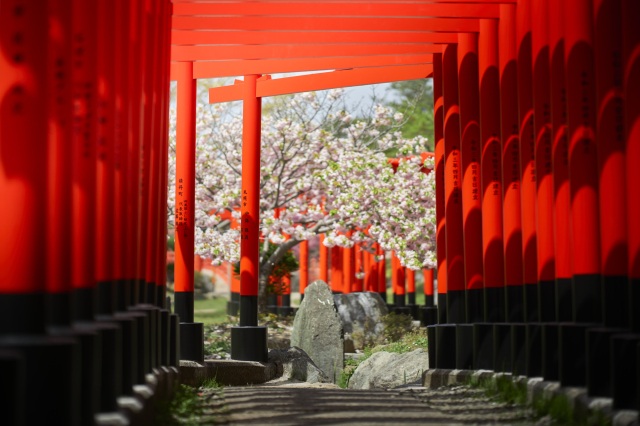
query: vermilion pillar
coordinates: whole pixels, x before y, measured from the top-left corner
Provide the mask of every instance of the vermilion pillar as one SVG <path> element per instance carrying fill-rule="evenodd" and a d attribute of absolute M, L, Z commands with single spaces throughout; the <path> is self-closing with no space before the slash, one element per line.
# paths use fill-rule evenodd
<path fill-rule="evenodd" d="M 71 248 L 69 236 L 71 232 L 71 156 L 72 152 L 71 139 L 72 124 L 71 119 L 71 81 L 70 77 L 71 67 L 71 51 L 68 47 L 72 36 L 71 25 L 71 10 L 67 2 L 59 1 L 50 4 L 50 19 L 58 25 L 49 25 L 49 39 L 47 59 L 47 68 L 49 93 L 48 100 L 49 129 L 48 134 L 47 193 L 46 280 L 46 288 L 49 299 L 49 311 L 48 324 L 67 327 L 71 321 L 71 277 L 70 273 L 71 261 Z"/>
<path fill-rule="evenodd" d="M 481 153 L 479 118 L 478 55 L 478 33 L 460 33 L 458 37 L 458 72 L 460 115 L 462 191 L 463 227 L 464 245 L 464 265 L 466 297 L 466 318 L 468 322 L 479 322 L 484 320 L 483 309 L 484 298 L 483 291 L 482 219 L 481 160 Z"/>
<path fill-rule="evenodd" d="M 330 248 L 331 262 L 330 260 L 331 275 L 331 288 L 333 293 L 336 294 L 341 293 L 343 288 L 343 267 L 342 248 L 338 246 L 335 246 Z"/>
<path fill-rule="evenodd" d="M 480 30 L 478 51 L 480 103 L 481 171 L 483 262 L 485 306 L 485 321 L 490 322 L 504 322 L 504 254 L 503 250 L 502 173 L 502 163 L 500 129 L 500 86 L 498 54 L 498 20 L 482 19 L 480 23 Z"/>
<path fill-rule="evenodd" d="M 412 270 L 405 267 L 406 285 L 407 301 L 408 305 L 416 305 L 416 291 L 415 286 L 416 288 L 415 277 L 415 271 Z"/>
<path fill-rule="evenodd" d="M 433 55 L 433 81 L 434 103 L 434 127 L 435 149 L 436 199 L 436 220 L 437 224 L 436 237 L 436 242 L 438 289 L 438 301 L 437 299 L 439 323 L 446 323 L 447 264 L 446 242 L 445 189 L 445 153 L 444 130 L 444 106 L 443 89 L 442 66 L 442 53 L 437 53 Z"/>
<path fill-rule="evenodd" d="M 624 123 L 622 28 L 622 13 L 620 0 L 594 0 L 595 60 L 597 115 L 596 119 L 599 185 L 599 195 L 602 281 L 604 302 L 603 320 L 606 326 L 628 326 L 628 261 L 627 194 Z"/>
<path fill-rule="evenodd" d="M 329 267 L 328 262 L 329 264 L 329 249 L 323 244 L 324 240 L 324 234 L 319 235 L 319 280 L 324 281 L 322 282 L 328 283 L 329 281 L 328 275 Z"/>
<path fill-rule="evenodd" d="M 424 279 L 423 289 L 425 297 L 425 306 L 429 307 L 434 306 L 434 269 L 423 269 L 423 281 Z"/>
<path fill-rule="evenodd" d="M 554 197 L 554 190 L 552 158 L 550 76 L 549 29 L 549 0 L 532 2 L 531 9 L 532 34 L 533 84 L 534 129 L 535 139 L 535 162 L 537 193 L 536 206 L 537 273 L 539 284 L 539 317 L 541 321 L 555 321 L 555 261 L 553 225 L 554 221 L 553 201 Z"/>
<path fill-rule="evenodd" d="M 355 277 L 354 262 L 355 258 L 354 255 L 355 247 L 350 248 L 346 247 L 341 249 L 342 255 L 342 280 L 343 278 L 342 287 L 342 292 L 346 294 L 351 292 L 351 288 L 353 284 Z"/>
<path fill-rule="evenodd" d="M 381 259 L 376 262 L 377 267 L 378 283 L 377 290 L 383 300 L 387 304 L 386 283 L 386 265 L 385 254 L 378 244 L 375 255 Z"/>
<path fill-rule="evenodd" d="M 569 0 L 564 3 L 565 7 L 565 17 L 572 17 L 566 20 L 565 31 L 565 63 L 567 91 L 567 115 L 569 150 L 569 175 L 571 202 L 571 227 L 573 262 L 573 274 L 574 320 L 578 322 L 599 322 L 601 317 L 600 248 L 598 182 L 598 164 L 597 147 L 595 138 L 596 122 L 595 83 L 593 49 L 593 37 L 591 1 Z"/>
<path fill-rule="evenodd" d="M 363 273 L 365 269 L 363 255 L 367 256 L 363 251 L 361 246 L 359 243 L 354 245 L 354 276 L 353 285 L 351 291 L 354 292 L 360 292 L 364 291 L 364 278 L 358 278 L 357 274 Z"/>
<path fill-rule="evenodd" d="M 531 0 L 518 0 L 516 17 L 517 55 L 517 72 L 519 127 L 521 186 L 521 200 L 523 259 L 524 287 L 524 315 L 525 321 L 538 321 L 538 293 L 536 217 L 536 197 L 535 140 L 532 81 L 532 57 Z"/>
<path fill-rule="evenodd" d="M 561 2 L 549 2 L 549 30 L 550 56 L 550 92 L 552 136 L 552 160 L 554 187 L 554 240 L 556 300 L 556 317 L 558 321 L 571 321 L 573 308 L 571 291 L 572 262 L 573 263 L 570 245 L 570 235 L 569 216 L 570 208 L 568 156 L 568 145 L 566 129 L 566 88 L 564 54 L 565 47 L 564 40 L 564 9 Z"/>
<path fill-rule="evenodd" d="M 304 297 L 304 293 L 305 289 L 309 283 L 309 244 L 307 240 L 300 242 L 299 251 L 299 255 L 300 259 L 299 266 L 299 283 L 300 301 L 302 301 Z"/>
<path fill-rule="evenodd" d="M 518 117 L 518 90 L 516 36 L 515 5 L 500 5 L 499 35 L 500 91 L 503 182 L 504 251 L 506 290 L 506 320 L 514 322 L 522 322 L 524 318 L 523 311 L 523 267 L 522 244 L 520 166 L 519 122 Z"/>
<path fill-rule="evenodd" d="M 637 308 L 640 304 L 640 222 L 633 219 L 640 216 L 640 199 L 636 192 L 640 185 L 640 168 L 636 166 L 637 160 L 640 156 L 640 99 L 636 96 L 625 96 L 625 130 L 627 201 L 628 235 L 628 274 L 630 278 L 631 291 L 631 327 L 636 332 L 640 332 L 640 313 Z M 637 53 L 640 48 L 640 35 L 637 30 L 637 19 L 640 15 L 640 4 L 631 0 L 623 0 L 622 4 L 623 30 L 623 55 L 624 73 L 623 86 L 626 94 L 640 93 L 640 58 Z"/>
<path fill-rule="evenodd" d="M 403 307 L 406 305 L 405 298 L 405 271 L 395 253 L 396 252 L 392 252 L 392 285 L 394 296 L 394 305 L 397 307 Z"/>
<path fill-rule="evenodd" d="M 465 323 L 465 298 L 464 253 L 462 203 L 462 168 L 460 150 L 460 123 L 458 99 L 457 44 L 448 44 L 443 49 L 443 89 L 444 107 L 445 173 L 445 209 L 446 231 L 447 285 L 447 323 Z"/>
<path fill-rule="evenodd" d="M 174 268 L 175 290 L 175 311 L 180 317 L 180 321 L 186 323 L 193 323 L 194 283 L 194 244 L 195 170 L 195 147 L 196 91 L 196 81 L 193 77 L 193 64 L 189 62 L 180 62 L 177 67 L 179 73 L 178 78 L 176 141 L 176 153 L 175 224 L 175 264 Z"/>

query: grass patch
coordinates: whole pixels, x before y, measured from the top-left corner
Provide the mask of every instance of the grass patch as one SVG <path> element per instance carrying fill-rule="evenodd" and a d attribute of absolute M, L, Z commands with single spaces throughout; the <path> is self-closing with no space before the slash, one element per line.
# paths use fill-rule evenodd
<path fill-rule="evenodd" d="M 200 322 L 206 324 L 217 324 L 227 322 L 228 318 L 226 313 L 227 299 L 222 297 L 216 297 L 211 299 L 195 300 L 194 303 L 194 322 Z"/>
<path fill-rule="evenodd" d="M 154 425 L 163 426 L 194 426 L 200 424 L 199 418 L 203 413 L 203 407 L 196 389 L 185 385 L 179 385 L 172 399 L 158 404 L 155 411 Z"/>
<path fill-rule="evenodd" d="M 206 380 L 202 383 L 201 387 L 207 389 L 222 389 L 224 386 L 218 382 L 217 382 L 216 378 L 210 378 Z"/>

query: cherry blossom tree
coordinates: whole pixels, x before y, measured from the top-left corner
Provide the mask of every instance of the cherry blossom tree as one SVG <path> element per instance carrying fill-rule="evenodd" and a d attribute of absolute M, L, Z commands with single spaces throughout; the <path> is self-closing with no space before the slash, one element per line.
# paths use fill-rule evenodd
<path fill-rule="evenodd" d="M 382 104 L 373 104 L 367 113 L 356 117 L 345 108 L 345 90 L 333 90 L 264 99 L 262 121 L 260 207 L 262 240 L 265 248 L 272 244 L 279 245 L 276 250 L 262 250 L 273 254 L 260 258 L 260 291 L 262 296 L 273 267 L 283 255 L 297 244 L 318 234 L 325 234 L 324 245 L 348 247 L 359 241 L 365 249 L 373 252 L 373 243 L 379 243 L 383 250 L 393 250 L 404 265 L 412 269 L 435 267 L 435 182 L 433 173 L 423 173 L 434 166 L 431 160 L 422 161 L 419 154 L 425 150 L 427 140 L 421 136 L 404 140 L 400 130 L 405 118 Z M 196 194 L 196 254 L 209 259 L 215 264 L 239 261 L 239 232 L 232 222 L 240 216 L 242 115 L 239 103 L 208 105 L 202 95 L 197 111 Z M 402 158 L 395 173 L 384 152 L 393 147 Z M 175 111 L 172 112 L 171 163 L 172 168 L 175 163 Z M 169 206 L 174 206 L 175 173 L 170 171 Z M 173 226 L 173 211 L 169 211 L 169 223 Z"/>

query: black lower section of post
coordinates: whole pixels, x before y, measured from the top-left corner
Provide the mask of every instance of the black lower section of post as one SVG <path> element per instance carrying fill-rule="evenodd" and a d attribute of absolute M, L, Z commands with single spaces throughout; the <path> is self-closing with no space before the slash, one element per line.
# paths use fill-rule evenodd
<path fill-rule="evenodd" d="M 122 387 L 124 395 L 133 395 L 133 385 L 137 382 L 138 372 L 137 370 L 139 362 L 138 357 L 138 337 L 137 320 L 127 312 L 117 312 L 112 319 L 120 325 L 122 332 L 122 351 L 123 355 L 122 368 Z"/>
<path fill-rule="evenodd" d="M 458 324 L 456 327 L 456 359 L 455 368 L 467 370 L 473 368 L 473 324 Z"/>
<path fill-rule="evenodd" d="M 420 306 L 416 304 L 409 304 L 405 307 L 409 308 L 410 312 L 410 314 L 414 320 L 418 321 L 420 318 L 419 312 Z"/>
<path fill-rule="evenodd" d="M 244 326 L 253 327 L 257 326 L 258 322 L 258 296 L 247 296 L 241 295 L 240 300 L 240 326 Z"/>
<path fill-rule="evenodd" d="M 411 308 L 406 306 L 395 306 L 390 310 L 397 315 L 402 315 L 411 316 L 412 314 Z"/>
<path fill-rule="evenodd" d="M 435 367 L 441 369 L 454 369 L 456 365 L 456 325 L 452 324 L 445 324 L 436 326 L 436 348 Z"/>
<path fill-rule="evenodd" d="M 300 304 L 303 302 L 304 298 L 304 293 L 300 293 Z"/>
<path fill-rule="evenodd" d="M 436 368 L 436 356 L 437 350 L 436 352 L 437 339 L 436 334 L 437 336 L 437 325 L 428 325 L 426 329 L 427 331 L 428 346 L 427 351 L 428 349 L 429 368 L 431 369 Z"/>
<path fill-rule="evenodd" d="M 156 306 L 157 306 L 161 309 L 170 309 L 170 308 L 166 303 L 166 286 L 164 285 L 157 285 L 155 290 L 156 292 Z"/>
<path fill-rule="evenodd" d="M 156 304 L 156 287 L 155 283 L 151 282 L 145 282 L 144 287 L 145 285 L 145 293 L 144 302 L 142 303 L 150 304 L 155 306 Z"/>
<path fill-rule="evenodd" d="M 610 368 L 605 368 L 611 365 L 611 339 L 615 334 L 619 334 L 621 330 L 606 328 L 596 328 L 587 330 L 586 337 L 587 356 L 586 361 L 586 377 L 588 396 L 608 397 L 612 397 L 611 378 L 611 373 Z"/>
<path fill-rule="evenodd" d="M 524 318 L 523 299 L 524 301 L 524 291 L 523 286 L 519 285 L 515 285 L 511 286 L 505 286 L 506 308 L 506 322 L 523 322 Z"/>
<path fill-rule="evenodd" d="M 613 409 L 637 409 L 639 396 L 638 391 L 638 364 L 637 348 L 640 341 L 640 335 L 636 334 L 624 334 L 612 336 L 612 343 L 611 352 L 613 359 L 611 365 L 611 370 L 613 394 Z"/>
<path fill-rule="evenodd" d="M 0 377 L 3 377 L 0 381 L 0 409 L 3 421 L 10 425 L 25 425 L 26 404 L 25 397 L 27 384 L 26 379 L 26 370 L 24 357 L 18 351 L 9 349 L 3 349 L 0 343 Z"/>
<path fill-rule="evenodd" d="M 163 308 L 160 312 L 160 331 L 161 337 L 159 353 L 160 361 L 161 366 L 170 366 L 170 348 L 171 344 L 170 323 L 170 312 Z"/>
<path fill-rule="evenodd" d="M 542 377 L 542 343 L 541 328 L 540 324 L 527 323 L 525 327 L 526 339 L 526 366 L 525 375 L 528 377 Z"/>
<path fill-rule="evenodd" d="M 524 375 L 526 371 L 526 326 L 523 324 L 511 324 L 511 356 L 512 374 L 515 376 Z"/>
<path fill-rule="evenodd" d="M 447 322 L 447 294 L 445 293 L 438 293 L 437 296 L 438 319 L 438 323 L 441 324 L 446 324 Z"/>
<path fill-rule="evenodd" d="M 265 362 L 267 361 L 267 328 L 260 326 L 241 326 L 231 328 L 231 358 L 235 360 Z"/>
<path fill-rule="evenodd" d="M 394 294 L 394 305 L 397 307 L 404 307 L 405 305 L 405 295 L 403 294 Z"/>
<path fill-rule="evenodd" d="M 96 313 L 99 315 L 110 315 L 116 310 L 117 304 L 115 288 L 115 282 L 111 281 L 102 281 L 97 283 L 97 308 Z"/>
<path fill-rule="evenodd" d="M 200 363 L 204 363 L 204 332 L 203 323 L 188 323 L 180 322 L 180 359 L 185 360 L 194 361 Z"/>
<path fill-rule="evenodd" d="M 527 283 L 523 286 L 524 290 L 524 320 L 527 322 L 539 322 L 539 288 L 537 283 Z"/>
<path fill-rule="evenodd" d="M 433 295 L 425 295 L 425 306 L 429 307 L 434 306 L 435 298 Z"/>
<path fill-rule="evenodd" d="M 286 307 L 290 307 L 291 305 L 291 295 L 289 294 L 283 294 L 281 297 L 281 306 Z"/>
<path fill-rule="evenodd" d="M 120 326 L 116 323 L 104 321 L 99 321 L 91 324 L 97 329 L 101 339 L 101 362 L 100 371 L 101 377 L 100 381 L 101 385 L 100 412 L 110 412 L 117 411 L 117 397 L 123 394 L 123 335 Z"/>
<path fill-rule="evenodd" d="M 495 372 L 512 372 L 511 355 L 511 323 L 503 323 L 501 324 L 494 324 L 494 341 L 493 354 L 494 358 L 493 363 Z"/>
<path fill-rule="evenodd" d="M 484 289 L 484 305 L 485 321 L 489 323 L 504 322 L 505 320 L 505 287 L 489 287 Z"/>
<path fill-rule="evenodd" d="M 449 290 L 447 293 L 446 301 L 447 309 L 447 323 L 451 324 L 464 323 L 466 322 L 465 291 L 463 290 Z"/>
<path fill-rule="evenodd" d="M 46 311 L 45 306 L 45 295 L 38 293 L 31 294 L 4 294 L 0 295 L 0 336 L 4 334 L 44 334 L 45 330 L 45 315 Z"/>
<path fill-rule="evenodd" d="M 116 281 L 116 292 L 117 310 L 122 312 L 126 311 L 131 304 L 131 290 L 132 280 L 121 279 Z"/>
<path fill-rule="evenodd" d="M 434 306 L 424 306 L 420 308 L 420 318 L 421 326 L 426 327 L 438 324 L 438 308 Z"/>
<path fill-rule="evenodd" d="M 194 319 L 194 292 L 175 292 L 174 298 L 175 312 L 180 318 L 180 322 L 193 323 Z"/>
<path fill-rule="evenodd" d="M 539 281 L 539 318 L 541 322 L 554 322 L 556 321 L 555 286 L 555 281 Z"/>
<path fill-rule="evenodd" d="M 71 292 L 62 292 L 60 293 L 49 293 L 46 295 L 47 301 L 47 325 L 55 327 L 69 327 L 72 319 Z"/>
<path fill-rule="evenodd" d="M 407 304 L 410 305 L 415 305 L 416 303 L 416 296 L 415 292 L 408 292 L 407 295 Z"/>
<path fill-rule="evenodd" d="M 619 327 L 623 328 L 628 327 L 629 321 L 629 281 L 627 276 L 602 276 L 603 285 L 602 289 L 603 293 L 603 322 L 606 327 Z"/>
<path fill-rule="evenodd" d="M 635 333 L 640 333 L 640 309 L 637 308 L 640 306 L 640 279 L 636 278 L 630 278 L 630 300 L 628 306 L 629 306 L 630 320 L 631 330 Z"/>
<path fill-rule="evenodd" d="M 600 323 L 602 320 L 602 293 L 601 276 L 598 274 L 588 274 L 586 275 L 575 275 L 573 278 L 573 312 L 574 316 L 573 320 L 577 322 L 590 323 Z"/>
<path fill-rule="evenodd" d="M 494 344 L 494 325 L 489 323 L 475 323 L 473 326 L 473 368 L 475 369 L 494 370 L 493 364 L 494 360 L 493 352 Z"/>
<path fill-rule="evenodd" d="M 387 296 L 386 292 L 380 292 L 378 293 L 383 301 L 384 302 L 386 303 L 387 301 Z"/>
<path fill-rule="evenodd" d="M 19 354 L 20 360 L 17 364 L 25 367 L 21 370 L 16 371 L 16 375 L 23 380 L 14 391 L 21 391 L 27 407 L 21 411 L 25 425 L 42 425 L 55 423 L 74 426 L 83 424 L 81 417 L 81 388 L 80 347 L 77 340 L 68 337 L 48 336 L 42 336 L 24 336 L 0 337 L 0 351 L 8 350 Z M 9 380 L 3 375 L 0 381 L 0 389 L 4 389 Z"/>
<path fill-rule="evenodd" d="M 142 312 L 130 311 L 126 313 L 136 321 L 136 342 L 138 358 L 137 359 L 138 363 L 136 367 L 136 375 L 134 378 L 134 384 L 145 384 L 146 380 L 145 375 L 151 371 L 150 354 L 150 347 L 149 330 L 150 328 L 148 316 Z"/>
<path fill-rule="evenodd" d="M 168 365 L 178 368 L 181 357 L 180 351 L 181 341 L 179 321 L 179 317 L 175 314 L 171 314 L 169 323 L 170 327 L 170 337 L 171 345 L 170 343 L 169 363 Z"/>
<path fill-rule="evenodd" d="M 558 278 L 556 281 L 556 318 L 559 323 L 569 322 L 573 321 L 573 307 L 572 284 L 572 280 L 569 278 Z"/>
<path fill-rule="evenodd" d="M 586 334 L 588 329 L 595 326 L 590 324 L 564 323 L 559 325 L 559 377 L 561 386 L 586 386 Z"/>
<path fill-rule="evenodd" d="M 484 322 L 484 289 L 468 289 L 466 292 L 466 322 L 472 323 L 479 322 Z"/>
<path fill-rule="evenodd" d="M 559 364 L 558 331 L 558 323 L 546 323 L 541 325 L 542 357 L 542 377 L 547 381 L 559 381 Z"/>

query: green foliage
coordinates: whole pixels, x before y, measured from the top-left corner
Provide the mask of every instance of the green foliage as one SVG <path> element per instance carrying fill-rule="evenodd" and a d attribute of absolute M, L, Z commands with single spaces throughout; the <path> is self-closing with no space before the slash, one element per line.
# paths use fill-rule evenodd
<path fill-rule="evenodd" d="M 408 333 L 411 329 L 413 320 L 411 316 L 402 314 L 397 314 L 392 312 L 382 317 L 382 322 L 384 325 L 384 335 L 388 342 L 396 342 L 400 340 L 404 334 Z"/>
<path fill-rule="evenodd" d="M 200 424 L 199 418 L 203 413 L 203 407 L 198 395 L 197 390 L 191 387 L 184 385 L 179 385 L 171 401 L 158 403 L 155 410 L 155 416 L 153 424 L 160 426 L 194 426 Z"/>
<path fill-rule="evenodd" d="M 269 279 L 269 283 L 267 287 L 267 293 L 272 294 L 281 295 L 285 293 L 286 287 L 286 283 L 284 283 L 283 278 L 290 277 L 291 273 L 299 270 L 299 263 L 292 250 L 288 250 L 275 264 L 272 269 Z M 264 245 L 260 244 L 260 257 L 270 258 L 279 247 L 280 246 L 272 243 L 268 245 L 266 252 L 264 252 Z M 237 262 L 234 266 L 234 274 L 239 275 L 240 273 L 240 266 Z"/>
<path fill-rule="evenodd" d="M 224 386 L 218 382 L 217 382 L 216 378 L 209 378 L 204 381 L 201 386 L 202 388 L 211 389 L 222 389 Z"/>
<path fill-rule="evenodd" d="M 397 82 L 391 83 L 391 89 L 399 100 L 388 101 L 387 105 L 391 107 L 395 110 L 404 114 L 406 122 L 402 127 L 402 133 L 405 138 L 410 138 L 420 135 L 429 139 L 429 148 L 432 152 L 434 145 L 433 88 L 431 79 L 422 79 L 420 80 L 414 80 Z"/>

